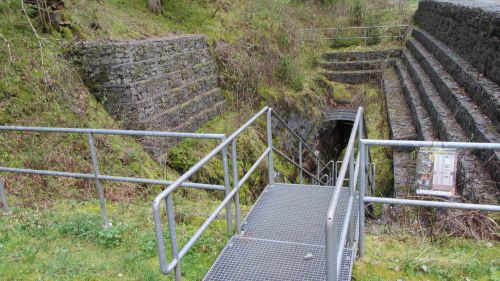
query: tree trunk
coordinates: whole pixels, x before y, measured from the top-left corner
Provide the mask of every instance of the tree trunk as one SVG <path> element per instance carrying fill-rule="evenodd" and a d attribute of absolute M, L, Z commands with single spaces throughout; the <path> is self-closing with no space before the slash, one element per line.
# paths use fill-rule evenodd
<path fill-rule="evenodd" d="M 161 0 L 148 0 L 148 6 L 150 11 L 155 13 L 159 13 L 161 10 Z"/>

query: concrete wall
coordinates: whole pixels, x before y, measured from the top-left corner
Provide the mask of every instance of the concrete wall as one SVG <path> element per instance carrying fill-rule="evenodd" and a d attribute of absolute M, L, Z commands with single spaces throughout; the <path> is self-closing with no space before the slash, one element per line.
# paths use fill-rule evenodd
<path fill-rule="evenodd" d="M 500 3 L 489 0 L 479 0 L 475 1 L 455 0 L 442 1 L 432 0 L 425 0 L 420 2 L 415 16 L 415 20 L 419 27 L 430 33 L 452 48 L 472 64 L 487 77 L 497 83 L 500 83 Z"/>
<path fill-rule="evenodd" d="M 112 116 L 121 121 L 127 129 L 157 130 L 164 131 L 194 131 L 221 112 L 225 108 L 225 103 L 218 86 L 214 65 L 204 36 L 196 35 L 189 35 L 155 39 L 135 41 L 103 42 L 79 42 L 76 49 L 84 70 L 84 79 L 89 88 L 97 98 L 103 102 Z M 156 157 L 161 157 L 170 146 L 176 142 L 172 139 L 147 138 L 142 140 L 145 147 Z"/>

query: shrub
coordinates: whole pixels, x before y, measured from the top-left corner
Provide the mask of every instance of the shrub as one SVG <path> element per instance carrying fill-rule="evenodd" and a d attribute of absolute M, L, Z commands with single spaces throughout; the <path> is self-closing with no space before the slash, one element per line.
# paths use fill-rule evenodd
<path fill-rule="evenodd" d="M 118 246 L 123 240 L 124 227 L 116 226 L 115 227 L 105 228 L 101 228 L 97 233 L 97 239 L 96 241 L 98 244 L 107 248 L 112 248 Z"/>
<path fill-rule="evenodd" d="M 64 235 L 82 240 L 92 240 L 96 235 L 97 231 L 100 227 L 100 217 L 96 215 L 91 215 L 83 213 L 79 213 L 71 216 L 66 221 L 61 224 L 59 228 L 59 232 Z"/>
<path fill-rule="evenodd" d="M 364 14 L 365 6 L 364 0 L 353 0 L 350 9 L 350 13 L 351 21 L 353 25 L 361 25 L 363 22 L 363 18 Z"/>
<path fill-rule="evenodd" d="M 294 90 L 299 91 L 303 90 L 303 76 L 297 65 L 295 65 L 293 60 L 289 57 L 286 56 L 281 59 L 277 72 L 278 78 Z"/>

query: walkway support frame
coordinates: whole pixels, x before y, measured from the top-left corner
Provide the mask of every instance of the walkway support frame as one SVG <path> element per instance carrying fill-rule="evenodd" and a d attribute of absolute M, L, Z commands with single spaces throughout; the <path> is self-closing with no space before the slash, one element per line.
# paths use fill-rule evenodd
<path fill-rule="evenodd" d="M 272 108 L 264 107 L 233 133 L 222 141 L 218 146 L 182 175 L 173 183 L 165 188 L 161 193 L 157 195 L 152 203 L 158 254 L 162 273 L 168 274 L 175 270 L 175 279 L 180 281 L 181 261 L 208 227 L 217 217 L 222 210 L 226 207 L 228 229 L 229 235 L 232 235 L 231 210 L 231 200 L 235 205 L 235 229 L 237 234 L 241 234 L 241 227 L 239 197 L 239 190 L 267 157 L 269 185 L 273 184 L 275 180 L 275 169 L 273 154 L 275 154 L 298 168 L 302 176 L 306 175 L 319 184 L 325 185 L 331 182 L 330 175 L 334 174 L 329 165 L 323 164 L 326 170 L 321 177 L 319 169 L 315 175 L 305 169 L 302 162 L 302 148 L 307 149 L 319 164 L 324 163 L 305 142 Z M 231 145 L 231 170 L 233 181 L 232 188 L 228 189 L 229 169 L 226 163 L 228 158 L 223 158 L 223 167 L 226 196 L 215 210 L 186 243 L 181 249 L 179 245 L 176 231 L 173 201 L 170 199 L 177 188 L 182 185 L 195 173 L 219 153 L 225 154 Z M 256 124 L 258 119 L 265 115 L 266 124 L 266 137 L 267 147 L 243 176 L 239 178 L 237 159 L 237 138 L 251 126 Z M 299 163 L 273 146 L 272 123 L 273 117 L 299 141 Z M 165 241 L 162 224 L 161 207 L 164 200 L 166 201 L 167 211 L 167 221 L 170 239 L 172 260 L 167 263 Z M 298 181 L 303 180 L 301 175 Z"/>

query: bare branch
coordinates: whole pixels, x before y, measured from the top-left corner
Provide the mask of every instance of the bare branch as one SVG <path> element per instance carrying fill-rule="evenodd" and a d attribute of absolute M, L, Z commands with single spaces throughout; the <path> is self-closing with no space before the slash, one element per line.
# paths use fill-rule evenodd
<path fill-rule="evenodd" d="M 43 48 L 43 46 L 41 40 L 28 15 L 25 8 L 24 1 L 25 0 L 21 0 L 22 10 L 26 17 L 33 32 L 37 38 L 40 51 L 41 61 L 42 66 L 44 65 Z"/>
<path fill-rule="evenodd" d="M 13 61 L 12 54 L 9 41 L 6 39 L 2 33 L 0 33 L 0 38 L 2 38 L 5 42 L 7 45 L 8 52 L 9 56 L 9 63 L 10 65 Z"/>

